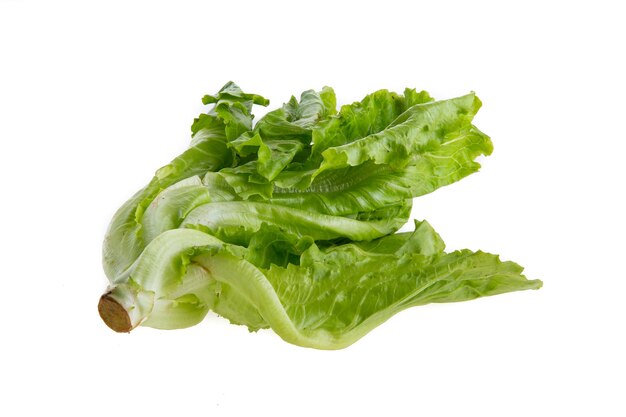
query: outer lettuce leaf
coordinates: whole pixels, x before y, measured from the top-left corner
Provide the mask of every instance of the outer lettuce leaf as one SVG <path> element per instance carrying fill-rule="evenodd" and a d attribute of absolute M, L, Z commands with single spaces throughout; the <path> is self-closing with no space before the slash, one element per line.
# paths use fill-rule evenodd
<path fill-rule="evenodd" d="M 141 222 L 143 235 L 145 242 L 150 242 L 160 234 L 168 230 L 178 228 L 190 211 L 197 207 L 211 202 L 211 196 L 208 188 L 204 186 L 200 178 L 195 176 L 181 181 L 169 187 L 160 193 L 146 209 Z"/>
<path fill-rule="evenodd" d="M 403 225 L 410 213 L 411 205 L 405 201 L 403 205 L 394 206 L 393 211 L 389 210 L 385 212 L 385 216 L 378 216 L 370 218 L 353 218 L 338 216 L 333 216 L 282 206 L 260 201 L 228 201 L 205 204 L 191 210 L 180 226 L 199 229 L 216 236 L 225 241 L 243 245 L 247 245 L 253 235 L 259 231 L 263 224 L 275 225 L 282 230 L 300 237 L 308 236 L 315 240 L 331 240 L 341 238 L 346 238 L 357 241 L 374 239 L 393 232 Z"/>
<path fill-rule="evenodd" d="M 211 309 L 234 323 L 247 325 L 251 330 L 270 327 L 285 340 L 298 345 L 323 349 L 339 349 L 350 345 L 396 313 L 409 307 L 435 302 L 456 302 L 513 291 L 540 288 L 541 281 L 529 281 L 521 273 L 523 268 L 511 262 L 502 262 L 494 255 L 466 250 L 445 254 L 440 237 L 425 223 L 416 223 L 416 232 L 393 235 L 362 244 L 353 243 L 322 248 L 311 242 L 306 242 L 300 248 L 274 228 L 265 228 L 259 233 L 268 233 L 268 241 L 283 240 L 292 252 L 302 250 L 299 265 L 289 262 L 285 268 L 268 261 L 276 255 L 248 255 L 249 249 L 226 244 L 200 231 L 180 229 L 165 232 L 151 242 L 139 259 L 127 282 L 118 282 L 120 292 L 133 292 L 129 298 L 154 300 L 141 308 L 144 317 L 139 317 L 136 324 L 161 328 L 179 328 L 195 324 Z M 253 263 L 255 258 L 262 264 L 272 264 L 268 269 Z"/>
<path fill-rule="evenodd" d="M 367 161 L 373 161 L 377 164 L 387 164 L 392 163 L 396 166 L 404 166 L 425 150 L 436 148 L 460 131 L 471 127 L 471 120 L 478 110 L 481 104 L 473 93 L 455 99 L 432 102 L 414 105 L 401 114 L 383 130 L 352 141 L 343 145 L 327 148 L 322 153 L 323 161 L 315 176 L 326 170 L 359 165 Z"/>
<path fill-rule="evenodd" d="M 299 336 L 321 338 L 331 346 L 350 344 L 390 317 L 405 308 L 436 302 L 456 302 L 518 290 L 540 288 L 541 281 L 528 281 L 521 273 L 523 268 L 511 262 L 502 262 L 494 255 L 466 250 L 445 254 L 441 240 L 426 223 L 418 224 L 415 234 L 394 235 L 364 244 L 349 244 L 318 251 L 314 245 L 302 255 L 300 266 L 289 265 L 285 268 L 273 266 L 266 273 L 291 321 L 299 331 Z"/>
<path fill-rule="evenodd" d="M 319 155 L 326 149 L 347 144 L 356 140 L 384 130 L 401 114 L 414 105 L 426 103 L 433 100 L 427 92 L 423 91 L 418 93 L 413 89 L 405 89 L 404 96 L 385 90 L 380 90 L 365 97 L 362 101 L 343 106 L 338 117 L 329 119 L 325 123 L 321 123 L 313 133 L 313 142 L 312 151 L 313 155 Z"/>
<path fill-rule="evenodd" d="M 354 264 L 337 269 L 338 264 L 333 261 L 333 254 L 327 254 L 316 263 L 308 267 L 290 265 L 285 269 L 274 267 L 267 274 L 268 279 L 277 289 L 277 295 L 298 334 L 290 335 L 296 342 L 321 343 L 314 347 L 325 348 L 344 347 L 354 342 L 378 325 L 405 308 L 435 302 L 456 302 L 518 290 L 540 288 L 540 282 L 526 280 L 521 274 L 522 268 L 513 263 L 500 261 L 497 256 L 479 252 L 462 251 L 436 257 L 427 257 L 416 255 L 397 258 L 381 256 L 362 260 L 363 252 L 354 249 L 354 254 L 341 254 L 344 259 L 351 259 Z"/>

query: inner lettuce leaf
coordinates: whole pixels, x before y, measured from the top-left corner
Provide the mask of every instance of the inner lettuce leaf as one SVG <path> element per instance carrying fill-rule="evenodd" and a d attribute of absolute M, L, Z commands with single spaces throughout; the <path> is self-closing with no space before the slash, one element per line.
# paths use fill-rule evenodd
<path fill-rule="evenodd" d="M 113 217 L 103 244 L 104 271 L 112 284 L 98 306 L 104 321 L 116 331 L 128 331 L 139 325 L 166 329 L 187 327 L 199 323 L 209 310 L 252 329 L 271 328 L 289 343 L 323 349 L 345 348 L 399 311 L 409 307 L 428 303 L 460 301 L 512 291 L 540 288 L 542 281 L 528 281 L 517 264 L 502 261 L 495 255 L 467 250 L 445 253 L 443 242 L 426 222 L 417 222 L 415 232 L 393 234 L 409 220 L 413 199 L 459 180 L 481 168 L 475 158 L 492 153 L 491 139 L 472 124 L 481 103 L 474 93 L 438 102 L 425 92 L 406 88 L 402 95 L 382 89 L 337 110 L 334 90 L 326 86 L 320 91 L 308 90 L 253 123 L 252 105 L 269 105 L 264 97 L 244 92 L 230 81 L 217 94 L 204 96 L 203 103 L 214 106 L 193 121 L 191 147 L 158 171 L 150 182 L 126 202 Z"/>

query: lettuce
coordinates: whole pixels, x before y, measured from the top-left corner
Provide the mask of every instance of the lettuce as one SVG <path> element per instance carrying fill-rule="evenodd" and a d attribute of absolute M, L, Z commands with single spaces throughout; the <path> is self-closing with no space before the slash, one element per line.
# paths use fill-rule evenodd
<path fill-rule="evenodd" d="M 327 86 L 318 92 L 309 89 L 253 124 L 252 106 L 269 104 L 262 96 L 244 93 L 237 85 L 228 82 L 215 96 L 204 96 L 203 102 L 214 106 L 193 121 L 191 148 L 157 171 L 152 181 L 122 206 L 112 220 L 103 245 L 104 270 L 112 284 L 98 305 L 103 320 L 116 331 L 128 331 L 139 325 L 166 329 L 187 327 L 199 323 L 209 310 L 254 330 L 270 327 L 287 342 L 315 348 L 336 349 L 348 346 L 394 314 L 408 307 L 434 302 L 453 302 L 512 291 L 540 288 L 542 282 L 526 280 L 517 264 L 500 261 L 496 255 L 465 250 L 445 254 L 443 242 L 426 222 L 417 222 L 414 233 L 393 234 L 409 220 L 412 199 L 454 182 L 478 170 L 477 156 L 492 153 L 491 139 L 471 123 L 481 104 L 473 93 L 450 100 L 436 101 L 427 93 L 406 88 L 403 95 L 381 90 L 337 111 L 334 91 Z"/>

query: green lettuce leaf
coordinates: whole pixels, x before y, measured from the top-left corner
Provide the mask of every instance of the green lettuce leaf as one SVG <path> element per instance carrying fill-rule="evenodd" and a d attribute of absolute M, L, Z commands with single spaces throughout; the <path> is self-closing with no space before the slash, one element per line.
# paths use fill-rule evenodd
<path fill-rule="evenodd" d="M 313 134 L 313 142 L 312 151 L 313 155 L 319 155 L 325 150 L 332 147 L 340 146 L 385 130 L 396 118 L 414 105 L 432 102 L 433 98 L 425 91 L 417 92 L 413 89 L 405 89 L 404 96 L 385 90 L 380 90 L 365 97 L 362 101 L 343 106 L 338 117 L 331 118 L 320 124 Z"/>
<path fill-rule="evenodd" d="M 397 166 L 406 165 L 425 150 L 435 149 L 458 135 L 460 131 L 470 128 L 472 119 L 480 107 L 481 103 L 473 93 L 458 98 L 414 105 L 401 114 L 387 125 L 385 129 L 368 135 L 344 144 L 327 148 L 321 153 L 323 161 L 315 176 L 326 170 L 359 165 L 367 161 L 373 161 L 377 164 L 385 164 L 392 163 Z"/>
<path fill-rule="evenodd" d="M 400 311 L 410 307 L 431 303 L 456 302 L 514 291 L 539 288 L 542 281 L 525 279 L 520 266 L 511 262 L 503 262 L 495 255 L 467 250 L 444 253 L 441 239 L 426 222 L 416 222 L 415 232 L 392 235 L 368 242 L 320 247 L 314 243 L 294 240 L 274 228 L 263 228 L 259 233 L 266 233 L 265 242 L 277 242 L 275 247 L 263 253 L 249 254 L 250 248 L 225 244 L 214 237 L 196 230 L 175 229 L 165 232 L 152 241 L 140 257 L 129 278 L 118 282 L 111 294 L 119 299 L 148 300 L 138 309 L 144 312 L 142 317 L 136 317 L 134 324 L 160 328 L 180 328 L 195 324 L 211 309 L 234 323 L 246 325 L 252 330 L 270 327 L 284 340 L 298 345 L 322 349 L 339 349 L 348 346 Z M 291 253 L 301 252 L 298 264 L 287 262 L 281 266 L 271 261 L 278 259 L 275 250 L 281 246 Z"/>
<path fill-rule="evenodd" d="M 393 232 L 401 227 L 410 213 L 410 204 L 394 206 L 395 215 L 391 216 L 388 210 L 385 216 L 366 218 L 354 218 L 327 215 L 299 209 L 277 205 L 260 201 L 227 201 L 225 202 L 214 202 L 196 207 L 188 213 L 180 227 L 199 229 L 216 236 L 230 243 L 247 245 L 253 235 L 259 231 L 263 224 L 274 225 L 287 232 L 300 237 L 309 236 L 315 240 L 331 240 L 341 238 L 346 238 L 357 241 L 373 239 Z"/>

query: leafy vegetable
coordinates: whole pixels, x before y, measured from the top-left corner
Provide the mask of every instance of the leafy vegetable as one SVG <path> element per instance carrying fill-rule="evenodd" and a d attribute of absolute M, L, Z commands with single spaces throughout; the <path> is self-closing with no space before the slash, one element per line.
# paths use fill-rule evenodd
<path fill-rule="evenodd" d="M 99 310 L 106 323 L 116 331 L 128 331 L 139 325 L 161 328 L 181 328 L 196 324 L 211 310 L 252 330 L 270 327 L 288 342 L 316 348 L 335 349 L 348 346 L 394 314 L 408 307 L 434 302 L 452 302 L 541 286 L 541 282 L 526 280 L 519 266 L 482 252 L 460 251 L 445 254 L 443 242 L 426 222 L 416 223 L 415 233 L 392 234 L 408 221 L 412 199 L 454 182 L 479 169 L 476 157 L 492 153 L 491 140 L 471 123 L 481 104 L 474 94 L 437 102 L 426 93 L 408 89 L 401 95 L 381 90 L 336 111 L 334 90 L 326 87 L 319 92 L 309 90 L 252 124 L 252 104 L 268 105 L 262 96 L 244 93 L 234 83 L 227 83 L 216 96 L 205 96 L 203 102 L 215 106 L 193 122 L 191 148 L 156 172 L 151 182 L 122 206 L 113 219 L 104 243 L 104 267 L 112 287 L 101 299 Z"/>

